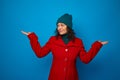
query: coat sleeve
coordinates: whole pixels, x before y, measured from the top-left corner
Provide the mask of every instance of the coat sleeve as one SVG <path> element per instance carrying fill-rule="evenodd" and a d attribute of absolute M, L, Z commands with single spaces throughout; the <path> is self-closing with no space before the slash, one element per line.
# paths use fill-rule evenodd
<path fill-rule="evenodd" d="M 42 57 L 46 56 L 51 50 L 51 38 L 42 48 L 41 46 L 39 42 L 38 43 L 38 38 L 36 34 L 34 33 L 30 33 L 32 34 L 28 35 L 28 37 L 30 41 L 31 46 L 37 57 L 41 58 Z"/>
<path fill-rule="evenodd" d="M 80 60 L 86 64 L 90 62 L 96 55 L 102 46 L 103 45 L 99 42 L 98 41 L 94 42 L 88 52 L 85 51 L 87 50 L 85 50 L 82 42 L 81 40 L 81 45 L 79 54 Z"/>

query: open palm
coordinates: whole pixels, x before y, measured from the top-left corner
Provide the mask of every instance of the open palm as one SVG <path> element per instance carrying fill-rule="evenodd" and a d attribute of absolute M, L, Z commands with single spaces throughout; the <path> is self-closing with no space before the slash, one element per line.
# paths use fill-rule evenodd
<path fill-rule="evenodd" d="M 28 35 L 32 33 L 30 32 L 26 32 L 22 30 L 21 33 L 25 34 L 23 35 Z"/>

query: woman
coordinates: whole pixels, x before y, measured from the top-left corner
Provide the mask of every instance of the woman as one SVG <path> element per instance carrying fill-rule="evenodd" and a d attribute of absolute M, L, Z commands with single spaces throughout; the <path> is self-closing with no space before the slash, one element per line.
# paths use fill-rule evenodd
<path fill-rule="evenodd" d="M 50 52 L 52 52 L 53 58 L 52 64 L 48 80 L 78 80 L 78 74 L 76 68 L 76 59 L 79 55 L 79 57 L 82 62 L 87 64 L 88 63 L 93 59 L 103 45 L 108 43 L 107 41 L 101 42 L 103 41 L 97 41 L 93 43 L 89 51 L 87 53 L 85 50 L 83 45 L 82 40 L 76 37 L 72 28 L 72 15 L 68 14 L 64 14 L 59 18 L 58 19 L 56 23 L 57 27 L 56 32 L 56 36 L 52 36 L 46 44 L 42 47 L 38 41 L 38 39 L 37 35 L 33 32 L 26 32 L 22 31 L 23 34 L 27 35 L 30 40 L 30 43 L 32 48 L 36 55 L 36 56 L 40 58 L 45 56 Z"/>

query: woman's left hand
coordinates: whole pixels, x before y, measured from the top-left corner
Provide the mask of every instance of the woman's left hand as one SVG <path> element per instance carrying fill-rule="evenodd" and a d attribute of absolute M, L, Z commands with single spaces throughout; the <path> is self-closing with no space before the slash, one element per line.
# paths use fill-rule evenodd
<path fill-rule="evenodd" d="M 99 42 L 103 45 L 108 44 L 108 41 L 97 41 Z"/>

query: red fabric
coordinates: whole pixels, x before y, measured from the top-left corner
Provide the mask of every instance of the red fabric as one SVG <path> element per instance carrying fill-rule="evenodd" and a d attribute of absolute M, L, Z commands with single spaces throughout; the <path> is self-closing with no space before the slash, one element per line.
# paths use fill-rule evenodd
<path fill-rule="evenodd" d="M 78 74 L 76 68 L 76 59 L 79 55 L 80 60 L 85 63 L 87 64 L 88 63 L 93 59 L 102 46 L 102 44 L 101 43 L 97 41 L 94 43 L 93 44 L 88 52 L 85 51 L 83 44 L 81 39 L 77 38 L 75 38 L 75 42 L 70 41 L 66 46 L 62 40 L 60 36 L 57 40 L 55 36 L 52 36 L 46 44 L 42 47 L 41 46 L 39 42 L 38 41 L 38 37 L 34 34 L 36 33 L 32 33 L 27 37 L 31 40 L 30 41 L 31 46 L 37 57 L 41 57 L 40 58 L 45 56 L 51 51 L 53 55 L 53 60 L 51 68 L 50 73 L 48 80 L 78 80 Z"/>

